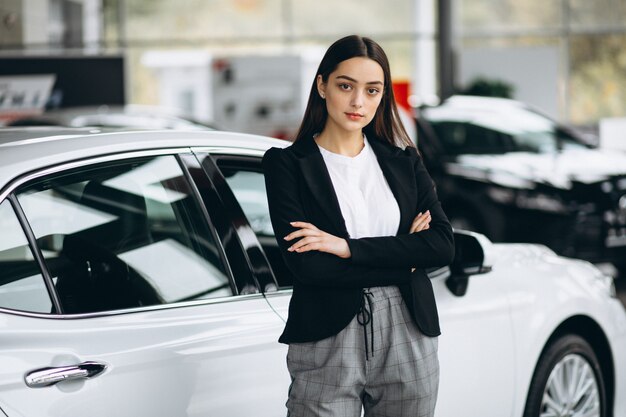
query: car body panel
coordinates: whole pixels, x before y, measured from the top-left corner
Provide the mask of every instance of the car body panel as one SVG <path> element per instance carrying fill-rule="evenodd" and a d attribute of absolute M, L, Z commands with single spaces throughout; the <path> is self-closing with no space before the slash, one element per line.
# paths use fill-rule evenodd
<path fill-rule="evenodd" d="M 496 272 L 473 276 L 469 280 L 467 291 L 463 296 L 454 295 L 447 287 L 443 278 L 433 279 L 433 287 L 436 298 L 441 322 L 442 334 L 439 339 L 440 386 L 435 416 L 462 416 L 469 410 L 479 416 L 491 416 L 494 410 L 511 410 L 515 391 L 514 382 L 515 368 L 511 366 L 515 355 L 513 333 L 511 324 L 508 300 L 503 296 L 506 292 L 506 287 Z M 459 393 L 466 393 L 460 401 Z"/>
<path fill-rule="evenodd" d="M 0 330 L 4 339 L 0 364 L 0 390 L 3 404 L 21 413 L 10 417 L 47 416 L 71 417 L 98 416 L 173 416 L 244 415 L 274 416 L 282 412 L 285 392 L 289 379 L 285 369 L 276 366 L 284 361 L 286 349 L 275 342 L 284 324 L 261 295 L 184 306 L 73 318 L 45 318 L 1 313 Z M 37 368 L 71 365 L 85 361 L 98 361 L 108 365 L 106 371 L 92 379 L 62 382 L 45 388 L 29 388 L 24 383 L 25 373 Z"/>
<path fill-rule="evenodd" d="M 609 296 L 612 279 L 601 274 L 597 269 L 587 262 L 559 257 L 546 248 L 539 245 L 500 244 L 494 245 L 497 249 L 498 264 L 494 265 L 494 272 L 500 267 L 506 268 L 506 273 L 498 277 L 505 283 L 511 308 L 512 328 L 514 332 L 516 351 L 516 386 L 522 388 L 517 397 L 513 416 L 522 414 L 529 385 L 535 368 L 546 342 L 560 325 L 569 319 L 582 317 L 590 319 L 601 328 L 609 341 L 615 372 L 615 416 L 626 415 L 625 403 L 619 394 L 626 383 L 626 367 L 618 365 L 623 362 L 626 350 L 626 311 L 618 299 Z M 598 357 L 601 361 L 609 358 Z"/>

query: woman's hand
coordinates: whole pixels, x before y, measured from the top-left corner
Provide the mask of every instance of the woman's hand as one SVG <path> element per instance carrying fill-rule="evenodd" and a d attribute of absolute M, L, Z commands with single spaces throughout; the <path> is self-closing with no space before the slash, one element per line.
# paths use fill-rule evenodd
<path fill-rule="evenodd" d="M 429 226 L 431 219 L 430 211 L 428 210 L 424 213 L 419 212 L 413 221 L 410 229 L 410 233 L 414 233 L 429 229 Z M 415 268 L 411 268 L 411 272 L 415 272 Z"/>
<path fill-rule="evenodd" d="M 409 233 L 414 233 L 429 229 L 429 226 L 431 219 L 430 211 L 428 210 L 424 213 L 419 213 L 414 219 L 411 226 Z"/>
<path fill-rule="evenodd" d="M 332 254 L 342 258 L 351 258 L 351 253 L 346 240 L 327 233 L 319 229 L 311 223 L 295 221 L 289 223 L 293 226 L 300 229 L 291 233 L 284 237 L 285 240 L 290 241 L 296 238 L 303 237 L 287 249 L 291 252 L 296 252 L 300 253 L 315 250 Z"/>

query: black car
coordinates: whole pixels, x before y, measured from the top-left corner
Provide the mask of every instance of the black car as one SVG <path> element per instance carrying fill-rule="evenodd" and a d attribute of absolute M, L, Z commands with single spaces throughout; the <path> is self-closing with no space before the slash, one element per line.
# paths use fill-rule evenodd
<path fill-rule="evenodd" d="M 624 275 L 626 271 L 626 154 L 597 148 L 588 138 L 556 122 L 527 105 L 513 100 L 483 97 L 455 96 L 434 107 L 423 107 L 417 111 L 418 144 L 427 166 L 437 185 L 439 194 L 445 209 L 455 227 L 482 232 L 495 241 L 543 243 L 562 255 L 582 258 L 597 263 L 611 262 Z"/>

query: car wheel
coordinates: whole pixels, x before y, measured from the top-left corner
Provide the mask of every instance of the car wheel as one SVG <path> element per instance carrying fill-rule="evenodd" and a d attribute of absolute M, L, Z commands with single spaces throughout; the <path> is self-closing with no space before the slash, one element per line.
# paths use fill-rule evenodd
<path fill-rule="evenodd" d="M 576 417 L 580 416 L 597 417 L 606 417 L 606 395 L 603 377 L 600 365 L 592 348 L 584 339 L 576 335 L 566 335 L 551 343 L 542 355 L 536 368 L 532 380 L 524 413 L 524 417 L 545 417 L 556 416 Z"/>

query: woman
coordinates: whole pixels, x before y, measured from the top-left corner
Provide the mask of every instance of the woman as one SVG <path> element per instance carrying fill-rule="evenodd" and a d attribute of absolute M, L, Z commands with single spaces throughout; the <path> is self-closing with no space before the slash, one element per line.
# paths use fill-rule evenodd
<path fill-rule="evenodd" d="M 295 277 L 287 324 L 279 342 L 290 344 L 286 362 L 292 379 L 287 406 L 290 416 L 360 416 L 362 407 L 366 416 L 432 416 L 437 396 L 439 369 L 437 354 L 438 318 L 431 284 L 423 269 L 450 264 L 454 249 L 452 230 L 436 196 L 434 185 L 400 122 L 394 99 L 388 61 L 383 49 L 369 38 L 349 36 L 337 41 L 329 48 L 321 62 L 312 87 L 305 115 L 295 142 L 289 148 L 268 150 L 263 160 L 271 219 L 283 257 Z"/>

